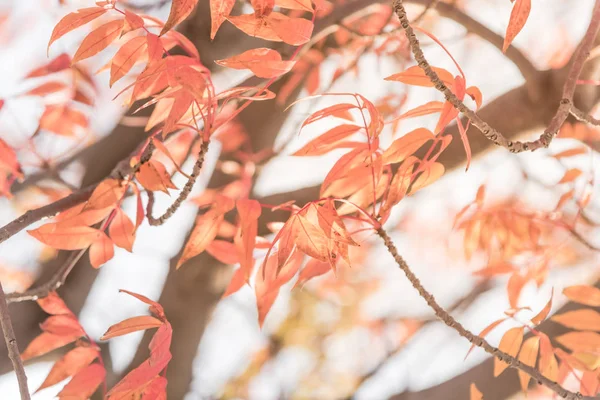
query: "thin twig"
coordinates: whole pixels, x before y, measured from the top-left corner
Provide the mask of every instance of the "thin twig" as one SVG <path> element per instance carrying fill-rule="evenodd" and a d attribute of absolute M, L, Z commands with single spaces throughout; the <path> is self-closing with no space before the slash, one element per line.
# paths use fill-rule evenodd
<path fill-rule="evenodd" d="M 71 254 L 64 264 L 50 279 L 50 280 L 34 288 L 28 290 L 22 293 L 10 293 L 6 296 L 6 300 L 9 304 L 26 301 L 35 301 L 41 298 L 47 297 L 49 293 L 56 290 L 63 285 L 67 277 L 78 261 L 88 249 L 83 249 L 76 252 L 72 252 Z"/>
<path fill-rule="evenodd" d="M 379 227 L 376 232 L 383 240 L 387 249 L 413 286 L 418 291 L 420 295 L 434 311 L 436 316 L 447 325 L 456 331 L 460 336 L 464 337 L 472 344 L 483 349 L 488 353 L 506 363 L 511 367 L 523 371 L 542 384 L 564 398 L 569 400 L 592 399 L 592 397 L 585 397 L 580 393 L 572 392 L 566 389 L 556 382 L 544 376 L 537 370 L 533 367 L 524 364 L 516 358 L 501 350 L 491 345 L 483 338 L 474 334 L 463 326 L 457 321 L 443 308 L 439 305 L 432 294 L 426 290 L 399 253 L 391 239 L 383 227 Z"/>
<path fill-rule="evenodd" d="M 444 94 L 446 100 L 467 117 L 475 127 L 479 129 L 484 135 L 496 145 L 504 147 L 514 153 L 529 151 L 548 147 L 550 143 L 570 113 L 577 80 L 581 73 L 584 64 L 594 43 L 595 38 L 600 30 L 600 0 L 596 0 L 593 10 L 589 27 L 574 56 L 572 64 L 563 87 L 562 99 L 554 116 L 543 133 L 537 140 L 526 142 L 510 141 L 500 132 L 496 130 L 479 117 L 474 111 L 467 106 L 442 82 L 425 57 L 415 34 L 408 19 L 402 0 L 393 0 L 393 6 L 408 39 L 413 55 L 419 66 L 429 78 L 437 90 Z"/>
<path fill-rule="evenodd" d="M 600 126 L 600 120 L 595 118 L 574 106 L 572 106 L 570 111 L 573 116 L 578 120 L 595 126 Z"/>
<path fill-rule="evenodd" d="M 194 165 L 189 178 L 181 192 L 179 194 L 177 198 L 161 216 L 156 218 L 152 216 L 154 201 L 154 195 L 152 191 L 147 191 L 148 195 L 148 200 L 146 214 L 150 225 L 154 226 L 158 226 L 163 224 L 174 214 L 187 198 L 191 192 L 203 165 L 206 153 L 210 142 L 206 141 L 201 144 L 197 160 Z"/>
<path fill-rule="evenodd" d="M 18 381 L 21 400 L 30 400 L 30 396 L 27 383 L 27 378 L 21 358 L 12 325 L 4 291 L 0 281 L 0 321 L 9 356 L 15 371 Z"/>

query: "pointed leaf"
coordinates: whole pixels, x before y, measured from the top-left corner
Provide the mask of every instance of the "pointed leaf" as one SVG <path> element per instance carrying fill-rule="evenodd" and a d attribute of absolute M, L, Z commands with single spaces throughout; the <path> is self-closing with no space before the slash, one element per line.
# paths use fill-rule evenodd
<path fill-rule="evenodd" d="M 47 47 L 49 48 L 52 43 L 67 33 L 103 15 L 107 10 L 101 7 L 91 7 L 89 8 L 79 9 L 78 11 L 68 14 L 60 20 L 53 30 Z"/>
<path fill-rule="evenodd" d="M 91 32 L 82 42 L 74 56 L 72 62 L 72 64 L 95 55 L 110 45 L 114 40 L 118 38 L 123 26 L 123 19 L 114 20 L 102 25 Z"/>
<path fill-rule="evenodd" d="M 518 353 L 522 343 L 523 339 L 523 335 L 524 327 L 516 327 L 508 330 L 503 336 L 498 347 L 499 349 L 512 356 L 516 357 Z M 499 376 L 509 365 L 505 362 L 495 358 L 494 361 L 494 377 Z"/>

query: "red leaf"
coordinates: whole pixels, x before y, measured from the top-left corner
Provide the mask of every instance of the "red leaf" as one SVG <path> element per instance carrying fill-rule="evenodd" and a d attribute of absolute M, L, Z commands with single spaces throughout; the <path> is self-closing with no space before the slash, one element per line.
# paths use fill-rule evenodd
<path fill-rule="evenodd" d="M 287 73 L 294 65 L 296 61 L 283 61 L 280 54 L 274 50 L 266 48 L 259 48 L 249 50 L 241 54 L 222 60 L 214 61 L 219 65 L 239 70 L 248 69 L 252 71 L 257 77 L 264 78 L 273 78 Z"/>
<path fill-rule="evenodd" d="M 23 178 L 23 174 L 15 152 L 5 141 L 0 138 L 0 171 L 5 171 L 14 175 L 19 178 Z"/>
<path fill-rule="evenodd" d="M 235 264 L 239 262 L 239 257 L 236 251 L 236 247 L 233 243 L 222 240 L 214 240 L 207 246 L 206 250 L 209 254 L 219 261 L 225 264 Z"/>
<path fill-rule="evenodd" d="M 119 49 L 113 58 L 111 63 L 110 80 L 109 86 L 112 87 L 112 85 L 128 73 L 136 62 L 141 59 L 147 47 L 148 42 L 146 36 L 139 36 L 130 40 Z"/>
<path fill-rule="evenodd" d="M 204 251 L 211 242 L 213 241 L 217 234 L 219 226 L 223 219 L 223 214 L 213 209 L 212 209 L 196 219 L 196 224 L 185 246 L 181 256 L 176 266 L 178 268 L 189 259 L 196 256 Z"/>
<path fill-rule="evenodd" d="M 432 101 L 422 105 L 410 110 L 395 118 L 395 120 L 398 120 L 410 118 L 427 115 L 435 113 L 441 112 L 443 107 L 443 103 L 439 101 Z"/>
<path fill-rule="evenodd" d="M 114 254 L 114 248 L 112 240 L 103 232 L 101 230 L 100 233 L 99 238 L 92 243 L 89 250 L 90 260 L 91 265 L 95 268 L 99 268 L 99 267 L 113 258 Z"/>
<path fill-rule="evenodd" d="M 115 209 L 115 214 L 109 228 L 109 235 L 115 245 L 128 251 L 131 252 L 135 238 L 135 226 L 129 217 L 119 208 Z"/>
<path fill-rule="evenodd" d="M 100 338 L 100 340 L 105 340 L 141 330 L 156 328 L 164 323 L 160 320 L 151 316 L 138 316 L 136 317 L 129 318 L 111 326 Z"/>
<path fill-rule="evenodd" d="M 88 365 L 99 356 L 98 350 L 91 347 L 77 347 L 70 351 L 54 364 L 48 375 L 40 387 L 35 392 L 56 384 L 69 377 L 74 375 Z"/>
<path fill-rule="evenodd" d="M 510 18 L 505 37 L 503 45 L 503 52 L 506 52 L 511 43 L 521 30 L 525 24 L 529 16 L 531 8 L 531 0 L 516 0 L 514 3 Z"/>
<path fill-rule="evenodd" d="M 32 341 L 21 355 L 21 357 L 24 361 L 47 353 L 61 347 L 73 342 L 82 336 L 77 334 L 71 335 L 60 335 L 44 332 L 43 332 Z"/>
<path fill-rule="evenodd" d="M 104 380 L 106 375 L 106 370 L 100 363 L 93 363 L 78 372 L 68 384 L 57 395 L 60 400 L 85 399 L 90 397 Z"/>
<path fill-rule="evenodd" d="M 167 321 L 166 320 L 163 307 L 159 303 L 149 299 L 145 296 L 132 292 L 122 289 L 118 291 L 128 294 L 149 305 L 149 309 L 152 314 L 163 321 Z"/>
<path fill-rule="evenodd" d="M 274 0 L 250 0 L 251 4 L 255 11 L 255 16 L 258 18 L 265 16 L 268 16 L 273 10 L 273 8 L 275 4 Z"/>
<path fill-rule="evenodd" d="M 213 40 L 218 30 L 222 24 L 229 16 L 235 4 L 235 0 L 210 0 L 211 24 L 211 32 L 210 36 L 211 40 Z"/>
<path fill-rule="evenodd" d="M 55 27 L 51 35 L 51 37 L 47 47 L 49 48 L 52 43 L 67 33 L 99 17 L 105 13 L 106 9 L 99 7 L 92 7 L 90 8 L 85 8 L 69 14 L 62 18 Z"/>
<path fill-rule="evenodd" d="M 63 53 L 58 56 L 45 65 L 39 67 L 27 74 L 26 78 L 37 77 L 44 76 L 70 68 L 71 64 L 71 60 L 69 54 Z"/>
<path fill-rule="evenodd" d="M 291 18 L 283 14 L 276 12 L 272 12 L 267 18 L 269 24 L 273 30 L 281 39 L 284 42 L 294 46 L 298 46 L 308 42 L 310 40 L 314 26 L 312 22 L 303 18 Z"/>
<path fill-rule="evenodd" d="M 173 0 L 172 2 L 169 16 L 162 30 L 161 31 L 160 36 L 164 35 L 165 33 L 188 17 L 192 12 L 196 6 L 199 0 Z"/>
<path fill-rule="evenodd" d="M 144 22 L 143 18 L 131 11 L 125 8 L 125 17 L 124 26 L 122 34 L 123 35 L 134 30 L 144 27 Z"/>
<path fill-rule="evenodd" d="M 78 337 L 85 336 L 85 332 L 73 314 L 62 314 L 60 315 L 54 315 L 47 318 L 40 326 L 43 331 L 53 334 L 63 336 L 71 336 Z"/>
<path fill-rule="evenodd" d="M 331 265 L 327 262 L 325 262 L 310 258 L 300 273 L 297 281 L 294 286 L 295 287 L 303 284 L 312 278 L 325 274 L 331 270 Z"/>
<path fill-rule="evenodd" d="M 282 40 L 265 19 L 267 18 L 258 18 L 253 14 L 244 14 L 237 16 L 231 16 L 227 18 L 232 24 L 245 33 L 250 36 L 272 41 L 280 42 Z"/>
<path fill-rule="evenodd" d="M 73 64 L 79 61 L 90 57 L 98 53 L 110 45 L 119 35 L 123 27 L 124 20 L 120 19 L 118 20 L 114 20 L 102 25 L 91 32 L 83 41 L 74 56 L 71 64 Z"/>
<path fill-rule="evenodd" d="M 45 297 L 37 300 L 38 305 L 47 313 L 52 315 L 71 314 L 71 312 L 62 299 L 58 295 L 55 291 L 51 292 Z"/>

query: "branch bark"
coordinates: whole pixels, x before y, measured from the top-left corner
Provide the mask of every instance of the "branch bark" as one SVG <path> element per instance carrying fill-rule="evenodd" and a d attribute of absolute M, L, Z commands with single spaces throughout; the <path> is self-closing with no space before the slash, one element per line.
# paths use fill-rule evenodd
<path fill-rule="evenodd" d="M 16 374 L 19 386 L 20 396 L 22 400 L 30 400 L 30 396 L 27 382 L 27 378 L 20 355 L 15 334 L 12 325 L 4 291 L 1 282 L 0 285 L 0 321 L 3 332 L 5 342 L 8 350 L 8 354 Z"/>
<path fill-rule="evenodd" d="M 474 334 L 465 328 L 457 321 L 445 310 L 439 305 L 432 294 L 426 290 L 399 253 L 391 239 L 383 228 L 379 227 L 376 232 L 382 239 L 389 252 L 408 279 L 421 296 L 434 311 L 437 317 L 461 336 L 465 338 L 474 345 L 483 349 L 488 353 L 502 361 L 506 362 L 510 367 L 518 369 L 526 373 L 536 380 L 562 397 L 569 400 L 578 400 L 583 399 L 592 400 L 592 397 L 585 397 L 579 393 L 571 392 L 560 385 L 544 376 L 535 368 L 525 364 L 514 357 L 503 351 L 490 345 L 484 338 Z"/>

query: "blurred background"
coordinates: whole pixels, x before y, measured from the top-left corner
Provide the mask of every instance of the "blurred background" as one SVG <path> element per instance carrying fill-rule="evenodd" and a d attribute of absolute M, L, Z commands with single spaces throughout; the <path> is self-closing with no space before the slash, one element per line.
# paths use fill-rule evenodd
<path fill-rule="evenodd" d="M 59 292 L 92 338 L 97 339 L 115 322 L 145 312 L 145 306 L 117 292 L 125 288 L 161 302 L 174 329 L 168 388 L 170 399 L 452 399 L 468 399 L 470 384 L 475 383 L 486 399 L 523 398 L 516 371 L 510 369 L 494 379 L 491 358 L 477 348 L 465 359 L 470 344 L 437 320 L 375 236 L 359 236 L 361 246 L 352 254 L 353 267 L 283 287 L 261 330 L 258 325 L 254 288 L 245 287 L 231 297 L 221 298 L 234 270 L 203 254 L 175 273 L 173 265 L 196 216 L 197 206 L 190 200 L 163 226 L 141 225 L 132 254 L 118 248 L 113 259 L 96 271 L 82 259 Z M 549 150 L 517 155 L 486 145 L 476 130 L 469 130 L 475 160 L 465 173 L 465 154 L 458 138 L 448 150 L 445 175 L 437 182 L 398 204 L 387 225 L 402 255 L 441 304 L 468 328 L 477 333 L 510 309 L 507 287 L 511 272 L 485 270 L 501 261 L 514 263 L 524 275 L 535 269 L 535 278 L 525 283 L 517 305 L 526 308 L 487 336 L 496 345 L 505 330 L 531 318 L 545 305 L 554 289 L 553 313 L 566 304 L 562 289 L 573 284 L 595 284 L 599 270 L 595 242 L 599 214 L 596 190 L 598 131 L 570 120 Z M 80 109 L 89 122 L 71 136 L 48 134 L 36 136 L 34 153 L 28 146 L 50 99 L 26 94 L 40 83 L 26 74 L 64 52 L 72 55 L 87 31 L 81 28 L 58 41 L 46 55 L 46 46 L 55 23 L 69 11 L 94 5 L 86 0 L 0 0 L 0 98 L 6 102 L 0 111 L 0 137 L 17 148 L 27 179 L 12 186 L 13 198 L 0 197 L 0 225 L 4 225 L 25 211 L 49 201 L 48 188 L 80 187 L 98 181 L 143 138 L 143 127 L 115 95 L 130 83 L 125 80 L 110 89 L 106 70 L 92 76 L 95 88 L 87 90 L 94 103 Z M 412 65 L 406 42 L 388 3 L 367 3 L 345 22 L 364 35 L 339 30 L 307 57 L 300 87 L 286 89 L 285 80 L 275 90 L 288 90 L 287 101 L 325 92 L 360 93 L 377 105 L 388 120 L 429 101 L 442 99 L 432 88 L 412 87 L 382 79 Z M 278 154 L 258 168 L 252 196 L 271 204 L 296 199 L 299 204 L 318 197 L 318 186 L 343 151 L 320 157 L 291 157 L 293 152 L 336 122 L 327 120 L 299 133 L 302 121 L 314 111 L 340 101 L 336 98 L 325 97 L 303 101 L 284 112 L 285 104 L 273 101 L 253 104 L 239 120 L 257 150 L 273 147 Z M 420 17 L 419 26 L 433 33 L 451 52 L 465 72 L 468 86 L 477 85 L 483 94 L 484 113 L 519 137 L 534 138 L 542 132 L 546 114 L 554 112 L 557 103 L 545 97 L 532 103 L 519 103 L 526 82 L 518 68 L 494 46 L 452 19 L 441 16 L 433 7 Z M 541 2 L 534 0 L 528 24 L 513 43 L 539 71 L 561 71 L 587 28 L 592 0 Z M 214 42 L 210 42 L 208 2 L 201 2 L 196 12 L 179 30 L 196 44 L 220 91 L 248 79 L 246 72 L 218 68 L 214 61 L 265 43 L 246 37 L 226 22 Z M 47 248 L 23 231 L 0 246 L 0 277 L 6 292 L 21 291 L 50 274 L 67 256 Z M 467 212 L 455 223 L 458 212 L 473 201 L 481 185 L 485 185 L 484 209 L 509 225 L 518 219 L 532 231 L 501 251 L 472 238 L 472 225 L 481 214 Z M 110 340 L 101 346 L 109 371 L 109 384 L 146 357 L 142 331 Z M 460 0 L 449 3 L 503 38 L 512 7 L 507 0 Z M 20 349 L 38 334 L 44 314 L 35 303 L 10 305 Z M 222 185 L 225 167 L 220 158 L 227 144 L 214 141 L 193 196 L 199 196 L 205 188 Z M 417 127 L 435 128 L 436 116 L 424 116 L 387 126 L 382 136 L 382 146 Z M 55 352 L 25 364 L 31 388 L 38 388 L 60 353 Z M 0 352 L 0 391 L 2 399 L 18 399 L 17 383 L 6 355 Z M 423 36 L 423 49 L 432 64 L 457 73 L 450 58 L 432 41 Z M 159 0 L 128 3 L 165 20 L 171 4 Z M 591 196 L 575 236 L 556 221 L 573 221 L 582 216 L 577 201 Z M 92 75 L 107 62 L 114 52 L 106 51 L 82 64 Z M 67 381 L 32 395 L 37 400 L 54 398 Z M 548 391 L 537 386 L 529 390 L 528 399 L 552 398 Z M 581 169 L 581 178 L 558 185 L 566 170 Z M 584 147 L 586 151 L 572 157 L 555 157 L 560 151 Z M 410 18 L 418 18 L 425 7 L 416 3 L 409 6 Z M 560 327 L 550 322 L 541 329 L 552 338 Z M 123 209 L 135 214 L 135 200 L 127 199 Z M 171 203 L 167 195 L 156 198 L 159 209 Z M 572 189 L 573 197 L 556 209 L 559 199 Z M 353 5 L 352 1 L 333 3 L 335 11 Z M 249 4 L 238 4 L 235 13 L 249 13 Z M 565 384 L 577 390 L 576 373 Z M 40 168 L 40 160 L 51 160 L 52 168 Z M 189 172 L 194 161 L 189 159 L 182 168 Z"/>

